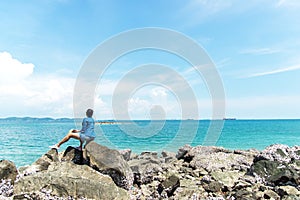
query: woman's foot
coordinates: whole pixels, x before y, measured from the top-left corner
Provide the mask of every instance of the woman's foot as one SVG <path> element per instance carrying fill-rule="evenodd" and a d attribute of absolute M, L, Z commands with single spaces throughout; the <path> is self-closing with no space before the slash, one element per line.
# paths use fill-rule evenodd
<path fill-rule="evenodd" d="M 56 145 L 51 145 L 53 146 L 49 146 L 49 148 L 58 150 L 60 148 Z"/>

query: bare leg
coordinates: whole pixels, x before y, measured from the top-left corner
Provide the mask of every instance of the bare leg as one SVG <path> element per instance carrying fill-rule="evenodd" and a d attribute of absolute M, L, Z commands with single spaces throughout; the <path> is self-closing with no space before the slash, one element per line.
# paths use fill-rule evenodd
<path fill-rule="evenodd" d="M 74 133 L 70 131 L 57 145 L 57 147 L 59 147 L 66 142 L 71 138 L 72 138 L 76 139 L 80 141 L 80 145 L 82 146 L 82 142 L 80 140 L 79 134 L 78 133 Z"/>

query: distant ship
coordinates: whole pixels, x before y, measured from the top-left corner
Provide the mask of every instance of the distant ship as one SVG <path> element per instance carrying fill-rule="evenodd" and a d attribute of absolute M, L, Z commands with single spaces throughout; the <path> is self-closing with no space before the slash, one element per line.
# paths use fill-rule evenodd
<path fill-rule="evenodd" d="M 223 118 L 223 120 L 236 120 L 236 118 Z"/>

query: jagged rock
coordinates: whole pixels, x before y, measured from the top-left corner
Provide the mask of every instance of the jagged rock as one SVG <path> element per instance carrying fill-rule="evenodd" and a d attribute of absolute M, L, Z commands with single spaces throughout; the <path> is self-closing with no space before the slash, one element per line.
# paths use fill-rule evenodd
<path fill-rule="evenodd" d="M 264 192 L 260 191 L 256 191 L 258 192 L 255 192 L 254 197 L 254 199 L 266 199 L 270 199 L 270 198 L 266 196 L 266 198 L 264 196 Z"/>
<path fill-rule="evenodd" d="M 203 187 L 207 192 L 211 192 L 215 193 L 217 192 L 221 192 L 223 186 L 222 183 L 221 183 L 217 181 L 214 181 L 210 182 L 210 183 L 203 186 Z"/>
<path fill-rule="evenodd" d="M 190 163 L 190 166 L 195 169 L 200 169 L 202 168 L 209 172 L 220 170 L 241 170 L 246 171 L 251 166 L 253 158 L 252 155 L 246 156 L 238 154 L 230 153 L 226 153 L 221 151 L 219 152 L 211 153 L 209 154 L 193 153 L 194 157 L 192 159 Z M 213 149 L 216 150 L 218 149 Z M 187 156 L 189 155 L 188 153 Z"/>
<path fill-rule="evenodd" d="M 236 199 L 241 200 L 256 200 L 255 195 L 255 191 L 251 190 L 251 188 L 245 188 L 243 189 L 239 190 L 232 196 Z"/>
<path fill-rule="evenodd" d="M 277 145 L 272 145 L 268 147 L 257 155 L 254 159 L 253 163 L 250 169 L 249 173 L 257 177 L 263 178 L 262 179 L 266 184 L 270 184 L 274 186 L 287 185 L 296 186 L 300 184 L 300 177 L 299 172 L 300 168 L 298 164 L 299 164 L 300 154 L 300 147 L 295 146 L 291 148 L 285 145 L 275 144 Z"/>
<path fill-rule="evenodd" d="M 274 174 L 267 178 L 268 181 L 273 183 L 276 185 L 282 185 L 286 184 L 293 185 L 299 185 L 300 183 L 300 177 L 298 172 L 291 168 L 283 168 L 280 170 L 278 170 L 278 172 Z"/>
<path fill-rule="evenodd" d="M 300 160 L 300 148 L 299 146 L 295 146 L 291 148 L 289 146 L 280 144 L 276 144 L 269 146 L 255 157 L 254 162 L 256 162 L 260 160 L 265 160 L 276 161 L 280 163 L 289 163 L 293 160 Z"/>
<path fill-rule="evenodd" d="M 174 192 L 174 199 L 183 199 L 187 200 L 192 199 L 206 199 L 206 198 L 208 195 L 208 193 L 199 185 L 194 181 L 186 179 L 180 179 L 180 187 L 177 188 Z"/>
<path fill-rule="evenodd" d="M 132 186 L 134 180 L 132 171 L 129 166 L 127 162 L 124 160 L 122 155 L 116 150 L 110 149 L 104 146 L 100 145 L 93 141 L 86 145 L 87 156 L 90 161 L 90 164 L 93 168 L 102 173 L 110 176 L 118 186 L 128 189 Z"/>
<path fill-rule="evenodd" d="M 164 191 L 166 192 L 168 197 L 172 196 L 175 190 L 180 186 L 180 182 L 179 178 L 175 175 L 170 175 L 172 176 L 167 177 L 167 179 L 165 179 L 161 184 L 160 183 L 158 187 L 159 193 L 162 193 Z"/>
<path fill-rule="evenodd" d="M 14 163 L 8 160 L 0 160 L 0 181 L 3 180 L 7 180 L 9 179 L 13 184 L 14 182 L 15 181 L 18 174 L 17 168 L 16 167 Z"/>
<path fill-rule="evenodd" d="M 212 180 L 211 176 L 207 175 L 204 175 L 201 180 L 201 182 L 208 184 L 212 181 Z"/>
<path fill-rule="evenodd" d="M 30 166 L 33 171 L 39 173 L 28 173 L 24 176 L 20 176 L 20 181 L 16 182 L 15 199 L 54 199 L 68 196 L 79 198 L 86 194 L 82 190 L 88 185 L 88 190 L 93 192 L 92 196 L 86 196 L 86 198 L 99 199 L 99 194 L 98 188 L 105 192 L 100 194 L 105 196 L 108 189 L 110 194 L 116 194 L 117 197 L 111 195 L 102 197 L 100 199 L 189 199 L 208 199 L 212 200 L 229 199 L 249 200 L 256 199 L 280 199 L 284 200 L 295 199 L 300 199 L 299 191 L 300 187 L 300 147 L 288 147 L 284 145 L 273 145 L 260 152 L 253 150 L 237 150 L 233 151 L 218 147 L 199 146 L 193 147 L 187 145 L 179 149 L 177 154 L 164 151 L 160 154 L 156 152 L 144 152 L 138 155 L 132 155 L 131 150 L 117 151 L 91 142 L 82 153 L 71 147 L 67 148 L 60 160 L 56 150 L 51 150 Z M 116 187 L 116 185 L 128 189 L 128 193 L 121 188 Z"/>
<path fill-rule="evenodd" d="M 276 188 L 277 193 L 282 197 L 286 195 L 291 196 L 298 196 L 300 199 L 300 191 L 294 187 L 292 186 L 280 186 Z"/>
<path fill-rule="evenodd" d="M 154 178 L 158 178 L 158 174 L 162 172 L 163 172 L 163 167 L 166 169 L 170 167 L 169 165 L 165 165 L 165 162 L 164 164 L 160 158 L 159 160 L 158 154 L 155 152 L 143 152 L 135 158 L 130 160 L 128 163 L 134 174 L 134 183 L 140 186 L 143 184 L 147 184 L 153 182 Z"/>
<path fill-rule="evenodd" d="M 71 146 L 69 146 L 64 152 L 62 157 L 61 160 L 62 161 L 70 161 L 76 164 L 83 164 L 88 162 L 84 161 L 83 155 L 83 151 L 81 151 Z"/>
<path fill-rule="evenodd" d="M 243 176 L 246 173 L 241 172 L 234 170 L 236 171 L 216 171 L 211 173 L 212 178 L 217 181 L 223 184 L 223 186 L 228 187 L 226 188 L 230 189 L 238 182 L 239 178 Z"/>
<path fill-rule="evenodd" d="M 265 192 L 264 190 L 263 197 L 265 199 L 269 199 L 280 200 L 280 196 L 275 192 L 272 190 L 266 190 Z"/>
<path fill-rule="evenodd" d="M 42 171 L 47 170 L 48 168 L 52 163 L 59 162 L 59 158 L 57 150 L 53 149 L 52 149 L 47 152 L 47 153 L 42 156 L 31 165 L 26 167 L 23 167 L 19 169 L 21 176 L 27 175 Z"/>
<path fill-rule="evenodd" d="M 176 155 L 176 154 L 172 152 L 162 151 L 161 156 L 162 154 L 162 158 L 163 158 L 165 163 L 169 163 L 173 161 L 177 160 Z"/>
<path fill-rule="evenodd" d="M 151 159 L 145 160 L 147 159 L 136 159 L 134 160 L 130 160 L 128 163 L 134 174 L 134 183 L 140 186 L 140 185 L 149 183 L 153 181 L 155 176 L 157 176 L 159 172 L 162 172 L 162 169 L 159 163 L 156 162 L 158 161 L 154 161 Z"/>
<path fill-rule="evenodd" d="M 129 161 L 130 159 L 131 153 L 132 153 L 131 149 L 125 149 L 123 150 L 118 151 L 120 152 L 120 153 L 123 157 L 125 161 Z"/>
<path fill-rule="evenodd" d="M 110 177 L 102 174 L 96 171 L 85 165 L 76 165 L 69 162 L 63 162 L 61 163 L 57 163 L 49 166 L 48 170 L 47 170 L 27 176 L 22 177 L 19 181 L 15 183 L 14 192 L 15 196 L 17 197 L 23 194 L 31 194 L 38 193 L 42 191 L 48 191 L 52 195 L 60 197 L 66 197 L 70 196 L 74 198 L 101 199 L 129 199 L 129 196 L 126 190 L 123 189 L 116 186 Z"/>
<path fill-rule="evenodd" d="M 222 152 L 227 153 L 233 153 L 232 151 L 221 147 L 211 146 L 196 146 L 189 150 L 187 154 L 186 153 L 186 157 L 194 157 L 199 154 L 208 155 L 214 153 Z"/>
<path fill-rule="evenodd" d="M 292 168 L 290 168 L 290 167 L 280 163 L 279 161 L 259 160 L 253 164 L 250 170 L 250 174 L 257 175 L 261 177 L 266 181 L 271 184 L 276 185 L 288 184 L 299 185 L 300 183 L 300 177 L 297 172 Z"/>
<path fill-rule="evenodd" d="M 184 146 L 179 148 L 178 153 L 177 151 L 176 158 L 179 159 L 183 159 L 184 157 L 192 148 L 190 145 L 186 145 Z"/>
<path fill-rule="evenodd" d="M 299 196 L 291 195 L 287 195 L 289 196 L 285 196 L 280 200 L 300 200 L 300 197 Z"/>
<path fill-rule="evenodd" d="M 11 179 L 4 179 L 0 180 L 0 200 L 5 199 L 7 199 L 7 197 L 11 197 L 13 194 L 13 185 Z"/>
<path fill-rule="evenodd" d="M 136 159 L 143 160 L 147 160 L 152 163 L 155 164 L 160 164 L 158 165 L 162 164 L 162 159 L 160 159 L 157 152 L 143 152 L 139 155 L 138 155 Z"/>
<path fill-rule="evenodd" d="M 250 187 L 251 187 L 251 184 L 248 182 L 244 181 L 240 179 L 239 181 L 238 179 L 238 181 L 235 185 L 233 189 L 234 190 L 239 190 L 243 188 Z"/>
<path fill-rule="evenodd" d="M 146 152 L 142 152 L 139 156 L 139 158 L 144 159 L 148 159 L 146 158 L 153 159 L 151 158 L 158 159 L 158 153 L 156 152 L 144 151 Z"/>

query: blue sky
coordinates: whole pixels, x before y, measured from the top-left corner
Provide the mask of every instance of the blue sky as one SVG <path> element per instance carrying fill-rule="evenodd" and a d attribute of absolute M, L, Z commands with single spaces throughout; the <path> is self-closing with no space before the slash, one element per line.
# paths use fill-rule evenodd
<path fill-rule="evenodd" d="M 0 1 L 0 117 L 18 116 L 49 117 L 73 117 L 73 93 L 75 81 L 83 62 L 94 49 L 105 40 L 124 31 L 137 28 L 156 27 L 171 29 L 186 35 L 200 44 L 214 62 L 223 82 L 226 98 L 226 116 L 241 118 L 300 118 L 300 20 L 300 2 L 296 0 L 239 1 L 235 0 L 193 0 L 181 1 L 177 0 L 151 1 L 98 1 L 94 0 L 80 1 L 63 0 L 23 1 Z M 204 82 L 191 68 L 189 64 L 174 55 L 159 51 L 147 50 L 128 54 L 115 61 L 99 81 L 99 86 L 95 94 L 95 111 L 97 119 L 109 119 L 114 118 L 111 102 L 113 91 L 123 75 L 137 66 L 149 63 L 158 63 L 169 66 L 185 78 L 195 92 L 198 103 L 199 116 L 191 116 L 197 118 L 211 118 L 212 109 L 210 94 Z M 162 87 L 155 85 L 148 85 L 135 92 L 128 101 L 130 116 L 134 119 L 148 119 L 151 109 L 157 105 L 164 107 L 167 118 L 180 119 L 182 111 L 175 94 Z"/>

